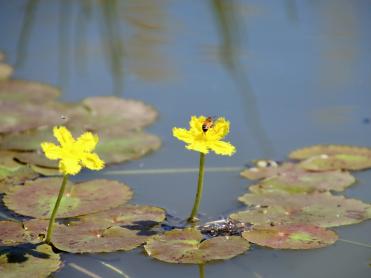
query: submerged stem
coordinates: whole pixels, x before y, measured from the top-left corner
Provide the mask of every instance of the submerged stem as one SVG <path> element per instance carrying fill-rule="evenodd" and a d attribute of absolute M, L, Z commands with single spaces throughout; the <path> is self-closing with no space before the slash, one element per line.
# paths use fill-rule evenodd
<path fill-rule="evenodd" d="M 205 155 L 204 153 L 200 153 L 199 170 L 198 183 L 196 196 L 193 208 L 190 216 L 187 221 L 191 223 L 197 222 L 198 220 L 196 216 L 201 200 L 202 196 L 203 186 L 204 169 Z"/>
<path fill-rule="evenodd" d="M 46 243 L 50 244 L 51 240 L 52 233 L 53 231 L 53 227 L 58 209 L 63 196 L 66 184 L 68 179 L 68 175 L 64 175 L 63 179 L 55 205 L 50 218 L 48 228 L 47 235 L 45 241 Z"/>

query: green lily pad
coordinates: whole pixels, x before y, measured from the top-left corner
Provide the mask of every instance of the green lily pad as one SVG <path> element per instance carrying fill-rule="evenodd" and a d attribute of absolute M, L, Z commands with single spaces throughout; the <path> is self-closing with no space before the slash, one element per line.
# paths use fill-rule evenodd
<path fill-rule="evenodd" d="M 274 192 L 291 194 L 298 193 L 310 193 L 316 191 L 322 192 L 331 190 L 334 191 L 342 191 L 346 188 L 355 183 L 355 178 L 350 173 L 341 171 L 317 172 L 309 172 L 296 167 L 269 178 L 265 179 L 258 184 L 249 187 L 249 190 L 254 193 L 274 193 Z"/>
<path fill-rule="evenodd" d="M 24 230 L 22 224 L 23 223 L 12 221 L 0 221 L 0 246 L 13 246 L 20 243 L 24 243 L 25 241 Z"/>
<path fill-rule="evenodd" d="M 30 165 L 30 168 L 35 172 L 44 176 L 60 176 L 64 175 L 58 170 L 60 169 L 54 168 L 50 168 L 42 167 L 35 165 Z"/>
<path fill-rule="evenodd" d="M 15 101 L 21 103 L 27 104 L 31 103 L 36 104 L 40 107 L 40 104 L 44 104 L 48 101 L 52 100 L 59 96 L 59 90 L 49 85 L 32 81 L 20 80 L 13 80 L 11 79 L 0 82 L 0 100 L 7 101 Z"/>
<path fill-rule="evenodd" d="M 107 227 L 114 225 L 121 226 L 139 223 L 151 225 L 162 222 L 166 217 L 164 209 L 156 207 L 143 205 L 121 205 L 123 206 L 116 207 L 109 210 L 99 212 L 94 214 L 90 214 L 80 217 L 79 219 L 84 222 L 90 222 L 95 223 L 100 226 Z"/>
<path fill-rule="evenodd" d="M 83 100 L 82 104 L 91 112 L 86 115 L 81 115 L 69 123 L 75 127 L 83 127 L 89 130 L 92 130 L 96 132 L 104 130 L 111 130 L 111 134 L 115 130 L 137 130 L 152 123 L 157 117 L 157 113 L 154 108 L 139 101 L 133 100 L 127 100 L 115 97 L 91 97 Z"/>
<path fill-rule="evenodd" d="M 39 175 L 28 166 L 20 165 L 18 168 L 14 169 L 10 169 L 0 166 L 0 193 L 3 193 L 9 190 L 9 188 L 13 187 L 15 185 L 21 184 L 28 180 L 34 179 L 38 177 Z"/>
<path fill-rule="evenodd" d="M 0 101 L 0 133 L 19 132 L 44 126 L 52 126 L 60 124 L 61 120 L 59 114 L 54 111 L 39 105 L 34 105 L 30 103 L 19 103 L 11 101 Z M 3 82 L 0 82 L 0 87 Z M 0 94 L 0 100 L 1 98 L 1 92 Z"/>
<path fill-rule="evenodd" d="M 58 270 L 61 265 L 60 256 L 54 253 L 49 245 L 43 244 L 36 247 L 36 249 L 33 245 L 21 246 L 5 250 L 0 257 L 0 272 L 3 277 L 11 278 L 30 277 L 48 277 L 52 273 Z"/>
<path fill-rule="evenodd" d="M 66 189 L 59 208 L 57 217 L 61 218 L 78 216 L 109 209 L 125 203 L 132 198 L 133 193 L 129 187 L 117 181 L 101 179 L 103 180 L 95 180 L 74 184 L 70 182 L 67 184 Z M 62 179 L 60 178 L 44 178 L 26 182 L 24 186 L 14 186 L 7 192 L 4 198 L 5 205 L 10 209 L 20 214 L 42 219 L 48 219 L 56 201 Z"/>
<path fill-rule="evenodd" d="M 242 235 L 245 239 L 253 243 L 264 246 L 276 249 L 311 249 L 325 247 L 334 243 L 338 238 L 335 232 L 311 225 L 306 225 L 301 224 L 297 225 L 288 225 L 269 227 L 263 226 L 265 227 L 254 226 L 252 230 L 243 232 Z"/>
<path fill-rule="evenodd" d="M 104 160 L 106 164 L 120 163 L 126 161 L 140 158 L 144 155 L 158 149 L 161 145 L 161 140 L 156 136 L 140 131 L 133 131 L 117 130 L 112 132 L 107 130 L 98 132 L 100 140 L 95 150 L 96 153 Z M 35 131 L 16 134 L 11 134 L 3 137 L 0 141 L 0 148 L 4 149 L 26 151 L 28 152 L 17 153 L 16 158 L 21 162 L 49 168 L 58 168 L 58 161 L 54 161 L 47 159 L 40 149 L 40 142 L 55 142 L 55 140 L 50 129 L 40 129 Z M 75 137 L 80 135 L 81 132 L 72 131 L 72 133 Z"/>
<path fill-rule="evenodd" d="M 216 237 L 202 241 L 203 237 L 199 231 L 195 229 L 177 229 L 155 236 L 148 241 L 144 247 L 148 255 L 162 261 L 170 263 L 177 263 L 200 264 L 215 260 L 224 260 L 229 259 L 243 253 L 249 249 L 249 243 L 241 237 L 237 236 Z"/>
<path fill-rule="evenodd" d="M 52 237 L 52 243 L 57 249 L 72 253 L 87 253 L 110 252 L 122 250 L 123 251 L 129 251 L 139 246 L 149 239 L 150 235 L 134 229 L 129 229 L 117 226 L 109 225 L 105 227 L 99 223 L 84 221 L 80 222 L 72 222 L 67 225 L 55 224 L 54 231 Z M 38 238 L 38 240 L 42 240 L 47 231 L 48 221 L 36 219 L 24 223 L 26 228 L 32 236 L 32 238 Z"/>
<path fill-rule="evenodd" d="M 269 165 L 264 167 L 264 165 L 263 165 L 259 167 L 259 163 L 254 167 L 248 168 L 241 172 L 241 176 L 242 176 L 248 179 L 255 180 L 274 176 L 285 172 L 290 171 L 295 168 L 296 168 L 294 164 L 290 163 L 284 163 L 281 165 L 273 164 L 269 164 Z"/>
<path fill-rule="evenodd" d="M 21 164 L 15 161 L 14 158 L 17 153 L 16 152 L 6 151 L 0 151 L 0 167 L 9 170 L 16 170 L 20 168 Z"/>
<path fill-rule="evenodd" d="M 14 69 L 9 65 L 5 63 L 0 62 L 0 82 L 9 78 L 10 78 L 13 73 Z"/>
<path fill-rule="evenodd" d="M 353 156 L 362 156 L 371 157 L 371 149 L 362 147 L 351 146 L 339 145 L 315 145 L 313 146 L 299 149 L 292 152 L 288 155 L 292 159 L 303 160 L 314 156 L 327 155 L 336 155 L 341 154 Z"/>
<path fill-rule="evenodd" d="M 244 203 L 252 205 L 258 205 L 257 209 L 252 209 L 235 213 L 229 216 L 233 219 L 244 223 L 248 223 L 260 225 L 275 225 L 295 223 L 304 224 L 310 224 L 323 227 L 333 227 L 358 223 L 371 218 L 371 205 L 367 204 L 355 199 L 348 199 L 343 196 L 334 196 L 330 194 L 319 193 L 313 194 L 298 194 L 294 195 L 280 194 L 270 194 L 250 194 L 244 198 Z"/>
<path fill-rule="evenodd" d="M 298 165 L 304 169 L 312 171 L 328 171 L 340 169 L 347 170 L 361 170 L 371 168 L 371 156 L 366 156 L 346 154 L 341 154 L 331 155 L 323 154 L 325 155 L 313 156 L 303 161 Z"/>

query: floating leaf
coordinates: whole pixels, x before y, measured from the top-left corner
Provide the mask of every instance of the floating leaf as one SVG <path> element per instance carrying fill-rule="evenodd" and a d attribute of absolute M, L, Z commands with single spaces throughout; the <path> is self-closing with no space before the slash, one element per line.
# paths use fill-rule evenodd
<path fill-rule="evenodd" d="M 0 193 L 3 193 L 9 190 L 9 188 L 13 187 L 15 185 L 21 184 L 25 182 L 27 180 L 34 179 L 39 176 L 38 174 L 29 167 L 28 166 L 20 165 L 18 168 L 14 169 L 10 169 L 0 166 Z"/>
<path fill-rule="evenodd" d="M 298 165 L 304 169 L 312 171 L 328 171 L 340 169 L 347 170 L 361 170 L 371 168 L 371 156 L 366 156 L 346 154 L 326 155 L 313 156 L 303 161 Z"/>
<path fill-rule="evenodd" d="M 253 167 L 246 169 L 245 170 L 241 172 L 241 177 L 242 176 L 249 179 L 254 180 L 270 177 L 289 171 L 295 168 L 295 165 L 291 163 L 285 163 L 281 165 L 272 164 L 274 165 L 267 167 Z"/>
<path fill-rule="evenodd" d="M 111 180 L 103 180 L 93 180 L 76 184 L 68 183 L 58 211 L 58 218 L 72 217 L 109 209 L 123 204 L 132 198 L 133 193 L 129 187 L 119 182 Z M 55 202 L 57 198 L 62 179 L 60 178 L 45 178 L 27 182 L 26 181 L 25 186 L 15 186 L 9 190 L 4 198 L 5 205 L 10 209 L 20 214 L 42 219 L 48 219 L 54 206 Z"/>
<path fill-rule="evenodd" d="M 249 249 L 249 242 L 238 236 L 220 237 L 216 237 L 202 241 L 203 237 L 199 231 L 195 229 L 188 229 L 182 230 L 176 229 L 160 235 L 155 236 L 148 241 L 144 247 L 148 255 L 162 261 L 170 263 L 182 263 L 201 264 L 215 260 L 224 260 L 229 259 L 243 253 Z"/>
<path fill-rule="evenodd" d="M 343 154 L 353 156 L 362 156 L 371 157 L 371 149 L 369 148 L 351 146 L 339 145 L 316 145 L 304 148 L 296 150 L 290 153 L 289 156 L 292 159 L 303 160 L 314 156 L 325 155 L 334 155 Z"/>
<path fill-rule="evenodd" d="M 36 165 L 31 165 L 30 168 L 35 172 L 44 176 L 60 176 L 63 174 L 58 170 L 60 169 L 52 168 L 40 167 Z"/>
<path fill-rule="evenodd" d="M 0 246 L 10 246 L 25 242 L 24 230 L 22 224 L 23 223 L 12 221 L 0 221 Z M 0 270 L 1 268 L 1 263 L 0 265 Z"/>
<path fill-rule="evenodd" d="M 0 82 L 2 82 L 4 80 L 8 79 L 12 75 L 14 70 L 10 65 L 0 62 Z"/>
<path fill-rule="evenodd" d="M 20 168 L 21 164 L 20 164 L 14 160 L 14 158 L 16 154 L 16 152 L 4 151 L 0 151 L 0 167 L 9 170 L 16 170 Z"/>
<path fill-rule="evenodd" d="M 85 116 L 83 115 L 71 122 L 72 125 L 79 127 L 83 126 L 89 130 L 98 131 L 107 129 L 122 130 L 137 130 L 152 123 L 157 118 L 157 113 L 154 108 L 139 101 L 131 100 L 127 100 L 115 97 L 91 97 L 86 99 L 82 102 L 88 109 L 91 113 Z"/>
<path fill-rule="evenodd" d="M 117 251 L 121 250 L 128 251 L 133 249 L 144 243 L 149 238 L 149 234 L 146 234 L 134 229 L 129 229 L 117 226 L 110 225 L 105 227 L 99 223 L 85 221 L 81 222 L 72 222 L 68 225 L 55 224 L 54 231 L 52 237 L 52 242 L 55 247 L 61 250 L 72 253 L 86 253 L 109 252 Z M 37 238 L 39 234 L 46 235 L 48 222 L 44 220 L 32 220 L 24 223 L 25 227 L 29 231 L 33 238 Z"/>
<path fill-rule="evenodd" d="M 243 232 L 242 235 L 245 239 L 256 244 L 276 249 L 311 249 L 324 247 L 333 244 L 338 238 L 335 232 L 311 225 L 306 225 L 300 224 L 298 225 L 286 225 L 270 227 L 263 226 L 265 227 L 254 226 L 252 230 Z"/>
<path fill-rule="evenodd" d="M 28 104 L 30 103 L 37 104 L 40 108 L 40 104 L 44 104 L 48 101 L 52 100 L 59 96 L 59 90 L 49 85 L 41 83 L 31 81 L 21 80 L 14 80 L 10 79 L 5 81 L 0 82 L 0 100 L 12 101 L 16 101 L 20 103 Z"/>
<path fill-rule="evenodd" d="M 34 245 L 19 246 L 15 248 L 8 249 L 2 252 L 2 255 L 0 255 L 0 272 L 3 277 L 11 278 L 28 277 L 47 277 L 53 272 L 57 271 L 61 265 L 60 256 L 54 253 L 49 245 L 43 244 L 34 248 Z"/>
<path fill-rule="evenodd" d="M 132 131 L 118 130 L 112 132 L 110 130 L 98 132 L 100 140 L 96 148 L 96 152 L 107 164 L 118 163 L 139 158 L 144 155 L 159 148 L 161 144 L 160 139 L 156 136 L 140 131 L 136 132 Z M 47 129 L 42 129 L 31 132 L 16 134 L 12 134 L 4 137 L 0 142 L 0 147 L 4 149 L 27 151 L 39 150 L 40 146 L 40 142 L 46 141 L 51 142 L 55 141 L 51 130 Z M 35 152 L 29 152 L 17 153 L 16 158 L 21 162 L 49 168 L 58 168 L 58 162 L 47 159 L 41 151 L 37 151 Z M 75 136 L 81 135 L 75 131 L 71 132 Z"/>
<path fill-rule="evenodd" d="M 347 199 L 343 196 L 334 196 L 330 194 L 319 193 L 313 194 L 297 194 L 293 195 L 268 193 L 266 194 L 247 194 L 241 198 L 246 204 L 253 205 L 257 205 L 259 209 L 253 209 L 232 214 L 231 218 L 242 222 L 260 225 L 274 225 L 294 223 L 307 224 L 311 224 L 323 227 L 333 227 L 358 223 L 371 218 L 371 206 L 355 199 Z"/>
<path fill-rule="evenodd" d="M 9 101 L 0 101 L 0 133 L 18 132 L 43 126 L 50 126 L 57 125 L 61 123 L 60 115 L 54 111 L 39 105 L 34 105 L 27 102 L 25 103 L 20 103 Z M 0 82 L 0 87 L 3 82 Z M 1 98 L 1 92 L 0 94 L 0 100 Z"/>
<path fill-rule="evenodd" d="M 291 194 L 298 193 L 310 193 L 316 191 L 327 191 L 331 190 L 336 191 L 342 191 L 347 187 L 351 185 L 355 182 L 355 178 L 347 172 L 340 171 L 318 172 L 320 173 L 306 171 L 297 167 L 294 167 L 275 176 L 265 179 L 258 184 L 249 187 L 249 190 L 254 193 L 274 193 L 274 192 Z"/>
<path fill-rule="evenodd" d="M 157 223 L 162 222 L 165 218 L 165 211 L 161 208 L 151 206 L 139 205 L 122 205 L 108 210 L 80 217 L 79 219 L 85 222 L 90 222 L 95 223 L 100 226 L 107 227 L 114 225 L 122 226 L 127 225 L 138 223 L 153 225 Z"/>

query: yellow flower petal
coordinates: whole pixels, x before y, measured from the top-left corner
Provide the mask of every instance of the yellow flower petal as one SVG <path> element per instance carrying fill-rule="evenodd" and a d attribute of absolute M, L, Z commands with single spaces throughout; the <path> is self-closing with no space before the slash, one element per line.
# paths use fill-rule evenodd
<path fill-rule="evenodd" d="M 86 132 L 83 134 L 77 139 L 76 144 L 80 146 L 80 150 L 86 152 L 90 152 L 94 150 L 99 140 L 98 136 L 90 132 Z"/>
<path fill-rule="evenodd" d="M 186 147 L 187 149 L 196 151 L 206 154 L 209 152 L 206 143 L 196 142 L 193 143 L 188 145 L 186 145 Z"/>
<path fill-rule="evenodd" d="M 233 145 L 228 142 L 220 141 L 216 141 L 210 144 L 207 146 L 217 154 L 223 155 L 227 155 L 231 156 L 236 150 L 236 149 Z"/>
<path fill-rule="evenodd" d="M 45 155 L 48 159 L 53 160 L 60 159 L 62 156 L 62 149 L 58 146 L 53 143 L 46 142 L 42 142 L 44 143 L 41 143 L 41 147 Z"/>
<path fill-rule="evenodd" d="M 53 133 L 62 147 L 67 146 L 74 143 L 75 141 L 72 135 L 67 128 L 66 128 L 62 126 L 60 127 L 54 127 L 53 129 Z"/>
<path fill-rule="evenodd" d="M 86 153 L 81 159 L 82 165 L 92 170 L 99 170 L 103 168 L 104 166 L 104 161 L 100 159 L 98 155 L 94 153 Z"/>
<path fill-rule="evenodd" d="M 229 133 L 229 129 L 230 123 L 223 118 L 221 117 L 216 120 L 214 125 L 213 128 L 208 131 L 209 132 L 210 130 L 212 134 L 213 132 L 218 139 L 216 140 L 219 140 L 223 138 Z"/>
<path fill-rule="evenodd" d="M 173 136 L 180 140 L 185 142 L 188 143 L 192 143 L 194 139 L 193 140 L 193 135 L 187 130 L 183 128 L 173 128 L 172 133 L 173 131 Z"/>
<path fill-rule="evenodd" d="M 82 167 L 79 163 L 79 161 L 75 159 L 62 158 L 62 159 L 59 163 L 59 170 L 64 174 L 75 175 L 79 173 Z"/>
<path fill-rule="evenodd" d="M 195 117 L 197 116 L 192 116 L 190 122 L 190 131 L 198 133 L 199 132 L 203 132 L 202 129 L 202 124 L 205 122 L 206 118 L 205 116 Z"/>

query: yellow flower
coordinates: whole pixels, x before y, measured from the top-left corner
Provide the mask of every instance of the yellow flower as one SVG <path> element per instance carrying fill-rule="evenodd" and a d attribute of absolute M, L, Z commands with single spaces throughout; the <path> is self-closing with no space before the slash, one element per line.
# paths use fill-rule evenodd
<path fill-rule="evenodd" d="M 66 127 L 54 127 L 53 132 L 55 136 L 60 144 L 60 146 L 55 145 L 54 143 L 46 142 L 41 143 L 41 147 L 48 159 L 55 160 L 60 159 L 59 166 L 59 171 L 66 175 L 69 174 L 74 175 L 80 172 L 82 166 L 94 170 L 101 170 L 104 166 L 104 161 L 101 160 L 96 153 L 92 153 L 99 140 L 97 135 L 95 135 L 90 132 L 84 132 L 76 141 Z"/>
<path fill-rule="evenodd" d="M 223 118 L 218 118 L 208 130 L 204 131 L 202 126 L 207 118 L 204 116 L 197 117 L 193 115 L 190 122 L 190 129 L 188 130 L 181 128 L 173 128 L 173 136 L 182 141 L 188 144 L 186 147 L 188 149 L 200 152 L 206 154 L 209 152 L 209 149 L 220 155 L 227 155 L 231 156 L 236 150 L 234 146 L 228 142 L 221 141 L 229 132 L 229 127 L 230 123 Z"/>

